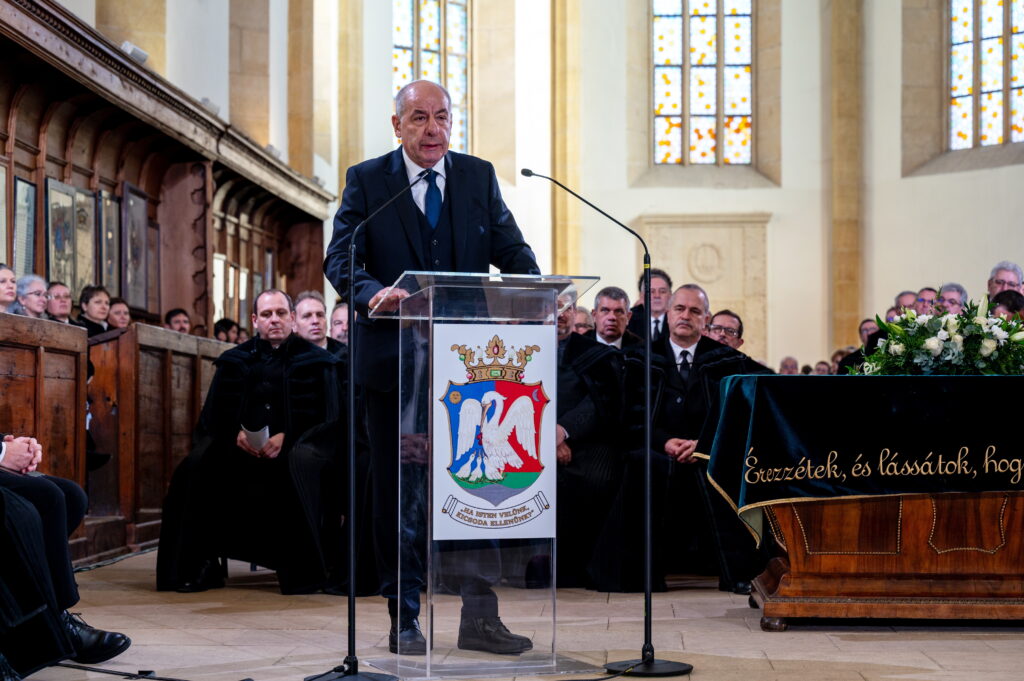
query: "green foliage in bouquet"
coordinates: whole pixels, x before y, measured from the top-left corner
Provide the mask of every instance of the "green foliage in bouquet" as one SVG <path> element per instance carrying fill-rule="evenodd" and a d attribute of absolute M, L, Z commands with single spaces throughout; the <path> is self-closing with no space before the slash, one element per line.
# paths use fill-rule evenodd
<path fill-rule="evenodd" d="M 888 338 L 880 341 L 877 350 L 867 356 L 858 373 L 866 375 L 993 375 L 1024 374 L 1024 325 L 1020 321 L 989 316 L 989 305 L 986 297 L 979 303 L 971 302 L 957 315 L 918 315 L 912 310 L 907 310 L 891 322 L 886 322 L 876 316 L 879 328 L 887 332 Z"/>

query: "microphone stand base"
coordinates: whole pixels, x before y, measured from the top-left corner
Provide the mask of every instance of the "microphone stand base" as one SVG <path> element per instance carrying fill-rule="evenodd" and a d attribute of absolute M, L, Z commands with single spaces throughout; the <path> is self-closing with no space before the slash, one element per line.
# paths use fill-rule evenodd
<path fill-rule="evenodd" d="M 363 671 L 349 672 L 350 667 L 342 665 L 327 672 L 306 677 L 303 681 L 398 681 L 398 677 L 383 673 L 372 673 Z"/>
<path fill-rule="evenodd" d="M 693 669 L 692 665 L 685 663 L 654 659 L 648 660 L 637 659 L 610 663 L 604 666 L 609 673 L 622 673 L 626 676 L 649 677 L 657 677 L 680 676 L 689 674 Z"/>

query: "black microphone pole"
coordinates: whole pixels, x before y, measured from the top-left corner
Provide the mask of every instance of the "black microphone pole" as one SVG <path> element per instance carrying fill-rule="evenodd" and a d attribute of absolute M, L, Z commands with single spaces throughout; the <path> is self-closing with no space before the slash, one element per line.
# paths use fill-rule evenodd
<path fill-rule="evenodd" d="M 679 676 L 689 674 L 693 668 L 691 664 L 656 659 L 652 639 L 652 542 L 651 435 L 651 326 L 650 322 L 651 300 L 651 262 L 649 250 L 644 240 L 638 233 L 555 179 L 523 167 L 521 174 L 527 177 L 535 176 L 547 179 L 637 238 L 644 249 L 643 267 L 644 279 L 644 308 L 647 320 L 644 336 L 644 554 L 644 641 L 641 652 L 641 658 L 637 659 L 607 663 L 604 668 L 611 673 L 645 677 L 666 676 Z"/>
<path fill-rule="evenodd" d="M 346 519 L 348 547 L 348 653 L 343 663 L 327 672 L 307 677 L 303 681 L 335 681 L 343 678 L 349 681 L 398 681 L 396 677 L 388 674 L 360 672 L 356 649 L 356 461 L 356 427 L 357 421 L 355 387 L 355 318 L 354 285 L 356 253 L 356 240 L 361 230 L 375 217 L 428 175 L 429 171 L 422 171 L 416 179 L 386 201 L 358 224 L 353 230 L 348 247 L 348 279 L 346 291 L 348 329 L 347 404 L 348 426 L 348 515 Z"/>

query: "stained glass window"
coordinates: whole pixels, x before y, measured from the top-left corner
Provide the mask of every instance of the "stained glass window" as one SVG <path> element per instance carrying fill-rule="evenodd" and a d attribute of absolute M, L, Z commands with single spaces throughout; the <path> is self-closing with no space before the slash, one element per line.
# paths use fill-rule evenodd
<path fill-rule="evenodd" d="M 954 150 L 1024 141 L 1024 4 L 1024 0 L 948 0 L 950 25 L 949 82 L 949 148 Z"/>
<path fill-rule="evenodd" d="M 393 95 L 413 80 L 425 79 L 443 84 L 448 90 L 452 100 L 452 125 L 450 148 L 465 153 L 469 148 L 468 116 L 469 112 L 469 0 L 392 0 L 393 14 Z"/>
<path fill-rule="evenodd" d="M 653 152 L 655 165 L 748 165 L 752 163 L 753 122 L 752 35 L 753 0 L 654 0 L 652 21 L 653 103 Z"/>

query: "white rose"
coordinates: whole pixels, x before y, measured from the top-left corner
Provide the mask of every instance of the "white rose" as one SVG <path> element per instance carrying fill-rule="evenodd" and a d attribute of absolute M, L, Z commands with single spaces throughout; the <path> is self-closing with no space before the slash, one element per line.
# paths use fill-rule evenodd
<path fill-rule="evenodd" d="M 963 336 L 959 334 L 955 334 L 952 338 L 952 341 L 957 351 L 963 351 Z"/>
<path fill-rule="evenodd" d="M 949 340 L 950 336 L 948 332 L 942 329 L 937 332 L 936 336 L 939 340 L 944 341 Z"/>
<path fill-rule="evenodd" d="M 916 322 L 918 326 L 924 326 L 927 322 L 933 318 L 933 315 L 927 314 L 923 314 L 916 317 Z"/>
<path fill-rule="evenodd" d="M 959 322 L 957 316 L 951 314 L 947 314 L 944 318 L 945 327 L 950 333 L 954 333 L 958 330 L 959 326 Z"/>
<path fill-rule="evenodd" d="M 902 343 L 894 342 L 888 345 L 888 349 L 889 353 L 895 356 L 899 356 L 903 354 L 905 350 L 905 347 Z"/>
<path fill-rule="evenodd" d="M 924 342 L 923 347 L 929 351 L 933 356 L 937 357 L 942 352 L 943 344 L 937 337 L 929 337 Z"/>
<path fill-rule="evenodd" d="M 979 352 L 980 356 L 984 357 L 988 357 L 994 352 L 998 345 L 996 341 L 992 339 L 987 338 L 982 340 Z"/>

